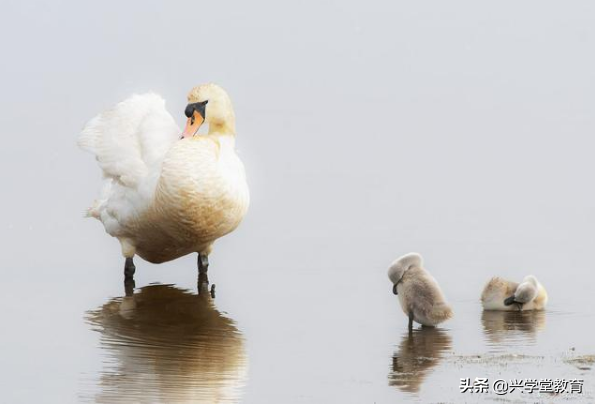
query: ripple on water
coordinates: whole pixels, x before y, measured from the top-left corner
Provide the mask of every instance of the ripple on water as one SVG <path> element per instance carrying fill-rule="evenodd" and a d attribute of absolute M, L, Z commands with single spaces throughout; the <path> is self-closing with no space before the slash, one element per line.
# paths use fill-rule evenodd
<path fill-rule="evenodd" d="M 483 311 L 481 319 L 485 339 L 488 346 L 488 352 L 493 353 L 506 353 L 510 351 L 511 346 L 522 348 L 532 346 L 536 344 L 539 333 L 545 329 L 546 323 L 546 311 Z"/>
<path fill-rule="evenodd" d="M 445 353 L 451 350 L 452 346 L 452 341 L 448 332 L 438 328 L 422 328 L 407 332 L 403 335 L 400 343 L 392 358 L 392 367 L 388 377 L 390 386 L 393 386 L 406 393 L 417 393 L 428 374 L 439 364 Z"/>
<path fill-rule="evenodd" d="M 100 345 L 105 358 L 95 394 L 91 398 L 83 396 L 80 400 L 94 402 L 168 402 L 172 403 L 193 402 L 238 402 L 246 378 L 247 362 L 242 334 L 235 325 L 234 321 L 221 313 L 207 293 L 198 295 L 171 285 L 149 285 L 128 296 L 110 300 L 100 308 L 87 313 L 87 321 L 101 334 Z"/>

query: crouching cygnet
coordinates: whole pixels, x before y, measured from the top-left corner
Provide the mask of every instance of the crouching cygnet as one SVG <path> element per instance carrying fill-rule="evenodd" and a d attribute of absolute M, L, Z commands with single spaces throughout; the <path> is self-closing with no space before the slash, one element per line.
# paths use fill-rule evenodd
<path fill-rule="evenodd" d="M 510 281 L 497 277 L 492 278 L 486 285 L 482 293 L 481 299 L 484 310 L 492 310 L 509 311 L 516 310 L 520 311 L 525 310 L 544 310 L 548 300 L 548 296 L 545 289 L 534 276 L 531 275 L 524 278 L 522 283 L 518 283 Z"/>
<path fill-rule="evenodd" d="M 393 284 L 393 293 L 398 295 L 402 309 L 409 318 L 408 330 L 412 330 L 413 321 L 426 326 L 434 326 L 452 317 L 453 313 L 451 308 L 447 303 L 441 290 L 436 280 L 423 267 L 423 260 L 420 254 L 414 253 L 409 253 L 396 260 L 390 267 L 388 273 L 389 278 Z"/>

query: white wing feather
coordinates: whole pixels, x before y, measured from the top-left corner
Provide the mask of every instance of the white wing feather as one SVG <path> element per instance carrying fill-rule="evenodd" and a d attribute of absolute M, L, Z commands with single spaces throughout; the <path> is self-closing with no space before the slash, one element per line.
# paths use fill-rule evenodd
<path fill-rule="evenodd" d="M 149 93 L 141 95 L 135 95 L 90 120 L 83 130 L 78 140 L 78 146 L 94 154 L 104 175 L 104 182 L 100 197 L 88 211 L 88 215 L 95 217 L 102 221 L 107 232 L 115 237 L 121 235 L 129 221 L 145 210 L 152 200 L 164 156 L 170 148 L 179 138 L 181 131 L 165 108 L 165 101 L 156 94 Z"/>

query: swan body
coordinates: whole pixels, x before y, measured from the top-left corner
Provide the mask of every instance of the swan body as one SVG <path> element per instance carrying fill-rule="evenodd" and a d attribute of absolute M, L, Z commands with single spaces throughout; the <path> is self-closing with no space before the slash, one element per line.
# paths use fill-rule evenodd
<path fill-rule="evenodd" d="M 526 276 L 522 283 L 518 283 L 498 277 L 494 277 L 485 285 L 481 298 L 482 305 L 484 310 L 508 311 L 529 310 L 540 310 L 545 309 L 548 301 L 548 297 L 547 292 L 541 283 L 533 276 Z"/>
<path fill-rule="evenodd" d="M 215 240 L 233 231 L 240 223 L 247 211 L 249 203 L 249 193 L 243 164 L 235 152 L 235 119 L 229 98 L 219 86 L 209 84 L 195 87 L 188 96 L 188 103 L 204 102 L 209 104 L 202 112 L 209 127 L 208 135 L 185 134 L 180 140 L 181 131 L 165 108 L 165 101 L 156 94 L 135 95 L 91 120 L 84 129 L 79 139 L 78 145 L 95 154 L 104 176 L 101 194 L 88 211 L 88 215 L 101 220 L 107 233 L 120 240 L 124 258 L 131 258 L 136 254 L 153 263 L 166 262 L 193 252 L 208 255 Z"/>
<path fill-rule="evenodd" d="M 446 301 L 444 296 L 437 282 L 423 266 L 423 258 L 418 253 L 410 253 L 395 260 L 390 267 L 388 273 L 389 278 L 393 284 L 393 292 L 398 295 L 402 310 L 410 318 L 409 325 L 410 329 L 413 321 L 426 326 L 434 326 L 447 320 L 452 317 L 453 312 L 450 306 Z"/>

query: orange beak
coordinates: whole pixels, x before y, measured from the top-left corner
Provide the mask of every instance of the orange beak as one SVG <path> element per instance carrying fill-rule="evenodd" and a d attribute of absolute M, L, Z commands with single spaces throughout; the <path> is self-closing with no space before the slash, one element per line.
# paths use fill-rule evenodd
<path fill-rule="evenodd" d="M 197 132 L 200 127 L 204 121 L 204 117 L 197 111 L 195 110 L 190 118 L 188 118 L 186 127 L 182 135 L 184 139 L 185 138 L 193 137 Z"/>

